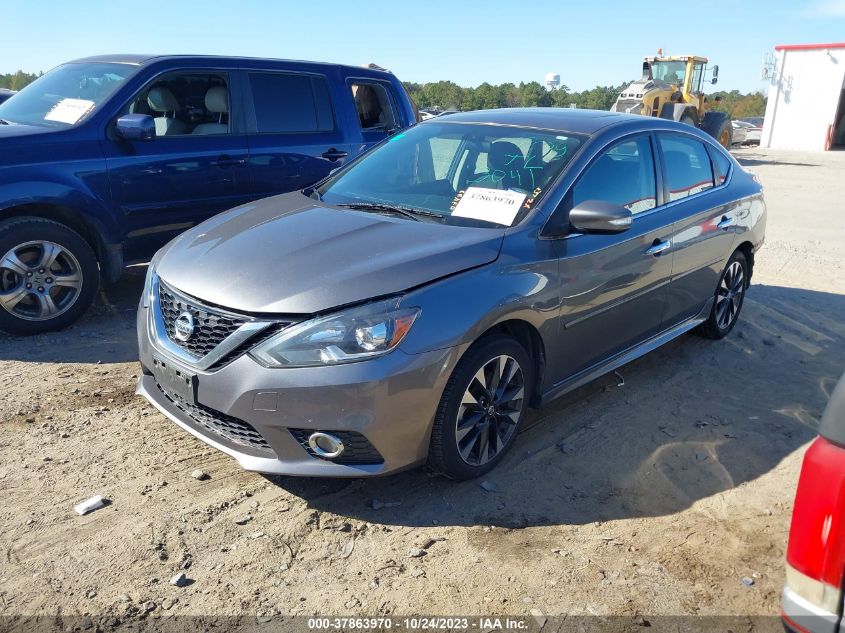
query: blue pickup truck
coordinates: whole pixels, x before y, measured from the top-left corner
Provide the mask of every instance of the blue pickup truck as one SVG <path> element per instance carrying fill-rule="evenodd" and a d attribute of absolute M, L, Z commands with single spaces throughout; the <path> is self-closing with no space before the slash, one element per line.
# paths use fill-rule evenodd
<path fill-rule="evenodd" d="M 143 261 L 178 233 L 225 209 L 256 199 L 307 187 L 377 142 L 417 121 L 415 108 L 403 86 L 392 73 L 379 68 L 278 60 L 201 56 L 149 56 L 117 55 L 82 59 L 59 66 L 0 105 L 0 329 L 17 334 L 33 334 L 65 327 L 81 316 L 94 299 L 101 280 L 114 282 L 128 263 Z"/>

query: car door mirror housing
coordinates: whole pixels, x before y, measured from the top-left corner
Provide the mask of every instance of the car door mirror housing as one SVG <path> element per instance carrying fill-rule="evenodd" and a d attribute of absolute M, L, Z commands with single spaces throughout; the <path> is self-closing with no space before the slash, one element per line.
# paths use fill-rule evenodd
<path fill-rule="evenodd" d="M 630 210 L 623 206 L 601 200 L 586 200 L 572 208 L 569 214 L 569 222 L 573 230 L 584 233 L 591 233 L 608 234 L 619 233 L 627 230 L 632 226 L 633 216 Z"/>
<path fill-rule="evenodd" d="M 155 121 L 150 115 L 142 114 L 126 114 L 117 119 L 115 130 L 118 136 L 127 140 L 153 140 L 156 136 L 156 132 Z"/>

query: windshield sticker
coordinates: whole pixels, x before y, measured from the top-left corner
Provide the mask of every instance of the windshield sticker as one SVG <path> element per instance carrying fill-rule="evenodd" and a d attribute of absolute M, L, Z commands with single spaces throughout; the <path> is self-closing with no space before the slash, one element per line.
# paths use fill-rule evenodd
<path fill-rule="evenodd" d="M 462 217 L 487 221 L 509 227 L 520 210 L 521 205 L 527 194 L 516 191 L 491 189 L 478 187 L 468 187 L 455 206 L 452 213 L 452 217 Z"/>
<path fill-rule="evenodd" d="M 542 188 L 539 187 L 534 189 L 530 196 L 525 201 L 524 205 L 523 205 L 525 209 L 530 209 L 536 197 L 542 192 Z"/>
<path fill-rule="evenodd" d="M 65 98 L 60 101 L 44 116 L 44 120 L 49 121 L 54 121 L 74 125 L 86 115 L 95 105 L 94 101 L 81 99 Z"/>

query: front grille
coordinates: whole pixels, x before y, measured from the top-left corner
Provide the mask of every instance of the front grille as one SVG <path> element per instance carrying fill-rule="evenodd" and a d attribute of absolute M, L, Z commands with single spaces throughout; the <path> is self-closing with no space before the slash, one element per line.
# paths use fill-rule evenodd
<path fill-rule="evenodd" d="M 289 429 L 295 440 L 313 457 L 341 464 L 379 464 L 384 462 L 383 458 L 374 446 L 360 433 L 353 431 L 323 431 L 339 438 L 345 447 L 343 452 L 337 459 L 326 459 L 315 453 L 308 443 L 309 436 L 317 430 L 311 429 Z"/>
<path fill-rule="evenodd" d="M 264 330 L 250 337 L 238 346 L 223 356 L 208 369 L 214 371 L 223 367 L 246 353 L 250 350 L 273 336 L 283 329 L 291 324 L 291 322 L 279 322 L 268 327 Z"/>
<path fill-rule="evenodd" d="M 167 335 L 172 342 L 198 359 L 206 355 L 244 324 L 248 320 L 229 314 L 215 311 L 189 298 L 178 293 L 159 281 L 159 304 Z M 184 312 L 188 312 L 192 315 L 195 325 L 194 332 L 188 341 L 182 341 L 175 337 L 175 320 Z"/>
<path fill-rule="evenodd" d="M 192 404 L 165 389 L 162 385 L 156 383 L 159 390 L 181 411 L 202 427 L 235 443 L 265 452 L 270 456 L 274 454 L 268 443 L 256 429 L 246 422 L 237 418 L 225 414 L 200 404 Z"/>
<path fill-rule="evenodd" d="M 616 112 L 623 113 L 640 114 L 642 107 L 642 101 L 637 99 L 621 99 L 616 102 Z"/>

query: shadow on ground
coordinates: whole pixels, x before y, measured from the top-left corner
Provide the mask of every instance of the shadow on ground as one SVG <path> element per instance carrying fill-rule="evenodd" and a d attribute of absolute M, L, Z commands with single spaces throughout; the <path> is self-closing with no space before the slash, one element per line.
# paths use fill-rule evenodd
<path fill-rule="evenodd" d="M 761 155 L 745 154 L 733 155 L 741 165 L 745 167 L 750 167 L 767 165 L 788 166 L 813 167 L 819 167 L 820 165 L 816 163 L 796 162 L 791 162 L 780 160 L 776 157 L 765 157 Z"/>
<path fill-rule="evenodd" d="M 755 285 L 750 289 L 739 325 L 725 341 L 710 341 L 689 334 L 621 369 L 626 385 L 617 388 L 617 378 L 610 374 L 535 413 L 508 457 L 484 478 L 488 491 L 477 481 L 454 483 L 420 469 L 377 480 L 326 480 L 273 477 L 271 482 L 304 499 L 315 509 L 373 522 L 409 526 L 444 525 L 494 525 L 511 528 L 558 524 L 580 524 L 632 517 L 671 514 L 690 507 L 695 502 L 763 476 L 787 456 L 812 439 L 825 402 L 845 366 L 845 324 L 837 316 L 845 313 L 845 296 L 789 288 Z"/>
<path fill-rule="evenodd" d="M 118 283 L 103 286 L 94 304 L 80 321 L 64 330 L 30 337 L 16 337 L 0 332 L 0 361 L 7 360 L 53 363 L 117 363 L 134 361 L 138 359 L 135 321 L 138 303 L 143 287 L 147 265 L 127 267 Z"/>

